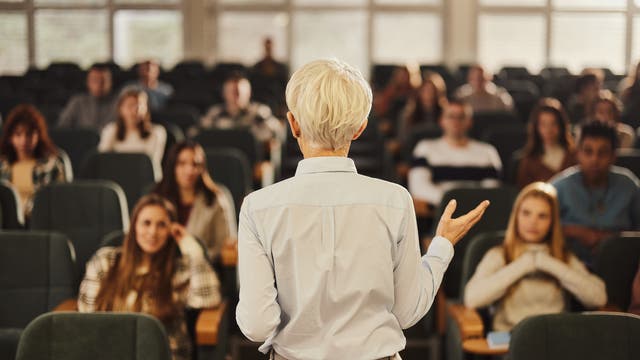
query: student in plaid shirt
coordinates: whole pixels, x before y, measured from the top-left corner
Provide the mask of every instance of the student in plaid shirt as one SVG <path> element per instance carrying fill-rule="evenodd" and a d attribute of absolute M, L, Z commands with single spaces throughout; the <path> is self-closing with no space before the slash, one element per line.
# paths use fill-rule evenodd
<path fill-rule="evenodd" d="M 176 223 L 176 211 L 169 201 L 157 195 L 147 195 L 140 200 L 134 210 L 131 227 L 122 247 L 102 247 L 87 264 L 85 277 L 81 284 L 78 306 L 80 312 L 113 311 L 141 312 L 157 317 L 164 325 L 167 332 L 174 360 L 191 359 L 191 343 L 188 336 L 184 312 L 187 307 L 195 309 L 213 307 L 220 303 L 219 280 L 208 263 L 203 249 L 194 237 L 186 233 L 183 227 Z"/>

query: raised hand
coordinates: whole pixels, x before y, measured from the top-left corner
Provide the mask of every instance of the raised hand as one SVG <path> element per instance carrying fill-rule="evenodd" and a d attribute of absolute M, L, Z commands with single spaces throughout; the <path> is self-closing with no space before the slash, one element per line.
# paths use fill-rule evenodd
<path fill-rule="evenodd" d="M 178 244 L 179 244 L 186 235 L 187 233 L 185 227 L 180 224 L 176 222 L 171 224 L 171 233 L 174 238 Z"/>
<path fill-rule="evenodd" d="M 449 240 L 454 245 L 467 234 L 467 233 L 482 217 L 490 202 L 486 200 L 479 204 L 476 208 L 464 215 L 454 219 L 452 217 L 457 205 L 455 198 L 448 203 L 441 217 L 436 230 L 436 236 L 441 236 Z"/>

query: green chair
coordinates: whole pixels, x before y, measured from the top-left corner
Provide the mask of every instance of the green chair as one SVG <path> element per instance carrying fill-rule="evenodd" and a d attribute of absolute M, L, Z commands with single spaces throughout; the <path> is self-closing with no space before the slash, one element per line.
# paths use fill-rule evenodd
<path fill-rule="evenodd" d="M 16 360 L 38 360 L 42 359 L 55 360 L 78 360 L 82 359 L 101 360 L 171 360 L 171 354 L 168 339 L 163 326 L 158 320 L 148 315 L 136 313 L 84 313 L 62 312 L 41 315 L 29 324 L 21 336 L 17 352 Z"/>
<path fill-rule="evenodd" d="M 604 281 L 606 285 L 608 304 L 607 308 L 614 309 L 620 311 L 626 311 L 630 303 L 632 283 L 637 270 L 640 257 L 640 232 L 635 232 L 622 235 L 616 238 L 609 239 L 600 244 L 597 250 L 594 265 L 594 272 Z"/>
<path fill-rule="evenodd" d="M 235 214 L 238 219 L 240 207 L 245 196 L 252 191 L 252 176 L 251 167 L 248 159 L 245 154 L 237 149 L 229 148 L 223 149 L 206 149 L 207 166 L 213 180 L 222 184 L 229 189 L 233 198 L 236 214 Z"/>
<path fill-rule="evenodd" d="M 22 329 L 26 327 L 28 323 L 39 315 L 53 310 L 66 300 L 72 298 L 77 290 L 75 278 L 74 249 L 66 237 L 58 233 L 13 231 L 0 231 L 0 359 L 13 359 Z"/>
<path fill-rule="evenodd" d="M 24 213 L 22 209 L 22 205 L 19 199 L 17 192 L 11 183 L 4 181 L 0 181 L 0 207 L 2 216 L 1 220 L 2 229 L 9 230 L 15 230 L 24 228 Z"/>
<path fill-rule="evenodd" d="M 79 175 L 80 179 L 97 180 L 109 180 L 114 182 L 121 186 L 126 196 L 128 203 L 128 208 L 132 210 L 139 198 L 146 194 L 148 187 L 161 179 L 161 170 L 156 166 L 148 155 L 141 153 L 123 153 L 109 152 L 105 153 L 93 152 L 86 157 Z"/>
<path fill-rule="evenodd" d="M 477 206 L 482 200 L 489 200 L 491 204 L 484 214 L 482 219 L 478 222 L 456 246 L 456 255 L 453 259 L 445 275 L 443 282 L 443 288 L 447 298 L 460 298 L 459 290 L 461 286 L 462 262 L 467 246 L 472 238 L 478 234 L 486 232 L 505 230 L 511 213 L 513 204 L 518 193 L 517 188 L 510 186 L 503 186 L 494 188 L 466 187 L 453 189 L 445 193 L 436 214 L 435 219 L 439 219 L 445 207 L 451 199 L 456 199 L 458 204 L 453 216 L 457 217 L 464 214 Z"/>
<path fill-rule="evenodd" d="M 552 360 L 640 359 L 640 317 L 626 314 L 596 313 L 573 314 L 569 313 L 537 316 L 525 319 L 513 329 L 509 348 L 510 360 L 537 360 L 541 359 Z"/>
<path fill-rule="evenodd" d="M 129 217 L 124 194 L 120 186 L 110 181 L 98 180 L 80 181 L 72 183 L 63 183 L 51 184 L 42 188 L 35 194 L 33 211 L 30 226 L 32 230 L 58 231 L 68 236 L 76 250 L 76 257 L 78 282 L 84 273 L 86 263 L 99 247 L 100 243 L 105 235 L 115 230 L 122 230 L 128 227 Z"/>
<path fill-rule="evenodd" d="M 48 131 L 51 138 L 56 145 L 67 153 L 72 164 L 73 169 L 79 169 L 86 154 L 96 149 L 100 140 L 100 135 L 96 130 L 77 128 L 53 128 Z"/>
<path fill-rule="evenodd" d="M 465 356 L 465 350 L 463 346 L 466 340 L 475 338 L 480 339 L 484 337 L 488 327 L 484 324 L 490 320 L 486 310 L 478 311 L 474 309 L 465 308 L 460 302 L 453 301 L 448 304 L 448 313 L 446 339 L 446 345 L 447 359 L 451 360 L 456 359 L 463 359 Z M 470 241 L 463 258 L 459 293 L 462 300 L 466 284 L 473 275 L 478 265 L 486 253 L 493 247 L 501 245 L 504 239 L 505 231 L 496 231 L 479 234 Z M 467 352 L 472 351 L 466 348 Z"/>

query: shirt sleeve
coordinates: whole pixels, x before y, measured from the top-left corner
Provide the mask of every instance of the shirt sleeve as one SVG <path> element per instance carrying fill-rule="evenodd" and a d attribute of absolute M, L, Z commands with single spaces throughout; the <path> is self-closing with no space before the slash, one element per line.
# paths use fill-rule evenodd
<path fill-rule="evenodd" d="M 402 328 L 409 328 L 421 319 L 428 311 L 434 300 L 446 270 L 454 254 L 453 246 L 447 239 L 440 237 L 435 237 L 432 241 L 426 254 L 421 258 L 420 254 L 418 233 L 414 207 L 410 197 L 407 193 L 407 205 L 404 222 L 403 231 L 397 244 L 396 258 L 394 260 L 394 294 L 395 300 L 392 312 L 398 320 Z"/>
<path fill-rule="evenodd" d="M 413 154 L 414 158 L 412 167 L 408 174 L 408 188 L 411 195 L 414 199 L 425 201 L 433 205 L 438 205 L 444 194 L 444 192 L 441 187 L 435 184 L 432 179 L 432 174 L 425 154 L 426 150 L 424 143 L 419 143 Z"/>
<path fill-rule="evenodd" d="M 537 259 L 537 265 L 540 269 L 552 275 L 559 281 L 561 285 L 578 299 L 586 308 L 597 308 L 605 305 L 607 301 L 607 296 L 604 282 L 598 277 L 590 273 L 582 262 L 571 254 L 567 264 L 545 253 L 539 253 Z"/>
<path fill-rule="evenodd" d="M 72 97 L 67 104 L 59 116 L 59 120 L 57 126 L 60 127 L 72 127 L 77 122 L 78 110 L 78 104 L 77 97 Z"/>
<path fill-rule="evenodd" d="M 257 229 L 249 210 L 249 200 L 247 196 L 241 207 L 238 238 L 238 267 L 240 287 L 239 302 L 236 311 L 236 318 L 238 326 L 245 336 L 253 341 L 260 342 L 265 341 L 274 334 L 280 322 L 281 309 L 277 301 L 277 294 L 274 271 L 269 256 L 261 243 Z"/>
<path fill-rule="evenodd" d="M 212 270 L 205 257 L 203 249 L 191 235 L 187 235 L 179 244 L 180 249 L 183 257 L 186 257 L 188 265 L 189 281 L 189 287 L 187 292 L 186 305 L 191 308 L 203 308 L 212 307 L 217 305 L 221 302 L 220 287 L 220 283 L 214 271 Z"/>
<path fill-rule="evenodd" d="M 508 288 L 529 273 L 535 271 L 535 266 L 533 258 L 533 254 L 526 252 L 510 263 L 505 265 L 504 257 L 500 248 L 494 248 L 485 254 L 483 258 L 478 265 L 473 275 L 466 285 L 464 293 L 464 303 L 466 307 L 475 308 L 484 307 L 490 305 L 501 298 L 506 294 Z"/>
<path fill-rule="evenodd" d="M 162 159 L 164 154 L 167 136 L 165 128 L 159 125 L 155 125 L 152 130 L 156 141 L 153 141 L 153 147 L 154 148 L 150 149 L 152 159 L 156 165 L 160 168 L 161 167 Z"/>
<path fill-rule="evenodd" d="M 95 254 L 93 256 L 87 264 L 84 277 L 80 285 L 79 294 L 77 303 L 79 312 L 96 312 L 96 298 L 99 292 L 102 280 L 107 274 L 111 265 L 108 252 L 115 251 L 111 248 L 102 248 Z"/>
<path fill-rule="evenodd" d="M 116 128 L 115 123 L 110 123 L 101 131 L 100 141 L 98 145 L 98 152 L 108 152 L 113 150 L 113 146 L 115 141 L 116 132 Z"/>

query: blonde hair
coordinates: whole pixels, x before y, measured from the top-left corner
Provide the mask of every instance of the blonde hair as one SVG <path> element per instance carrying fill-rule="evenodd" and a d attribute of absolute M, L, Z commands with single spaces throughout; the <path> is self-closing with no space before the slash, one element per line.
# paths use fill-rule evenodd
<path fill-rule="evenodd" d="M 311 147 L 336 150 L 345 148 L 366 119 L 371 109 L 372 103 L 372 92 L 370 86 L 359 71 L 350 65 L 335 59 L 314 61 L 305 65 L 294 73 L 287 85 L 286 92 L 286 101 L 288 107 L 300 126 L 303 134 Z"/>
<path fill-rule="evenodd" d="M 523 253 L 524 249 L 524 242 L 518 233 L 518 223 L 517 216 L 521 206 L 525 199 L 532 197 L 540 198 L 546 201 L 549 205 L 551 209 L 551 216 L 552 222 L 548 233 L 544 241 L 549 245 L 551 256 L 566 263 L 568 259 L 560 218 L 559 205 L 557 198 L 557 191 L 552 185 L 542 182 L 535 182 L 522 189 L 515 201 L 510 217 L 503 245 L 506 263 L 510 263 Z"/>

